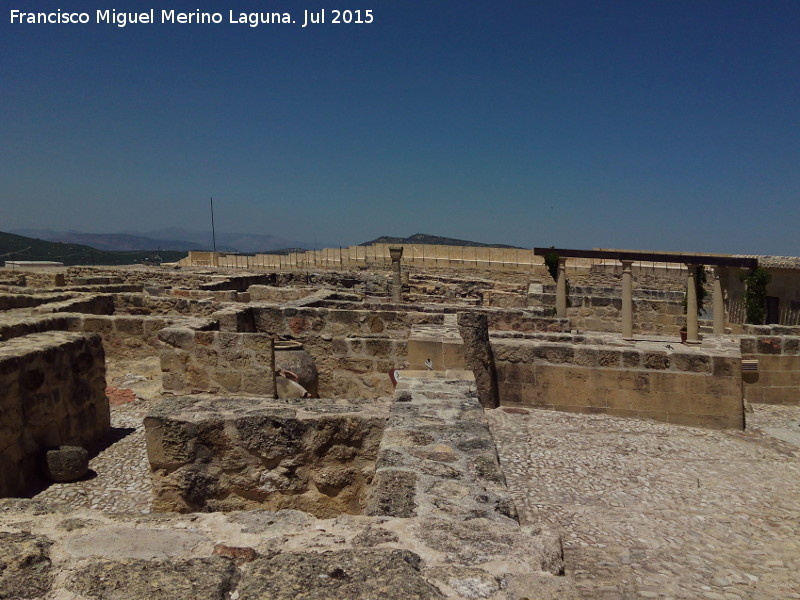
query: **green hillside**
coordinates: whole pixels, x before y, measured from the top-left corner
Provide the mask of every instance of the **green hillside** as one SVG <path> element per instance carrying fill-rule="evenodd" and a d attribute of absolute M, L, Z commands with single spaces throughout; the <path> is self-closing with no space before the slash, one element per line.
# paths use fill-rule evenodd
<path fill-rule="evenodd" d="M 185 257 L 188 253 L 175 251 L 101 251 L 85 245 L 53 242 L 6 233 L 0 231 L 0 262 L 8 260 L 35 261 L 55 261 L 62 262 L 66 265 L 121 265 L 141 263 L 145 260 L 152 259 L 157 255 L 165 262 L 173 262 Z"/>

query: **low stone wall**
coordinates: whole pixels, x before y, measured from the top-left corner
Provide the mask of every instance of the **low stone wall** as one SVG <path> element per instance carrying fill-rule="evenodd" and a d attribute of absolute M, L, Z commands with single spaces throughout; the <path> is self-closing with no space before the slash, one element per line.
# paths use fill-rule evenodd
<path fill-rule="evenodd" d="M 714 349 L 681 347 L 670 349 L 661 344 L 640 342 L 635 346 L 583 345 L 542 340 L 525 340 L 493 339 L 492 344 L 497 370 L 501 403 L 526 405 L 573 412 L 604 413 L 620 416 L 639 416 L 672 423 L 713 428 L 744 428 L 741 377 L 741 358 L 735 346 Z"/>
<path fill-rule="evenodd" d="M 236 275 L 198 285 L 200 290 L 234 290 L 238 292 L 246 292 L 251 285 L 269 285 L 274 281 L 274 277 L 270 275 L 252 275 Z"/>
<path fill-rule="evenodd" d="M 256 332 L 255 314 L 251 307 L 228 306 L 213 313 L 212 317 L 218 324 L 218 329 L 222 331 L 242 333 L 252 333 Z"/>
<path fill-rule="evenodd" d="M 64 331 L 68 329 L 68 315 L 62 314 L 44 315 L 14 314 L 16 311 L 10 311 L 0 314 L 0 341 L 5 341 L 14 338 L 36 333 L 40 333 L 48 331 Z"/>
<path fill-rule="evenodd" d="M 8 267 L 4 270 L 0 270 L 0 281 L 13 284 L 24 280 L 23 286 L 34 288 L 46 288 L 55 286 L 57 274 L 63 274 L 63 268 L 56 268 L 52 271 L 31 269 L 32 270 L 19 269 L 9 270 Z"/>
<path fill-rule="evenodd" d="M 800 327 L 774 326 L 760 326 L 746 325 L 740 341 L 743 360 L 758 360 L 758 367 L 756 371 L 743 371 L 743 377 L 745 398 L 752 403 L 783 404 L 800 404 Z"/>
<path fill-rule="evenodd" d="M 570 290 L 570 305 L 567 310 L 567 315 L 573 328 L 586 331 L 620 332 L 621 328 L 622 314 L 622 306 L 621 289 L 609 287 L 573 286 Z M 663 289 L 634 289 L 633 294 L 633 324 L 635 333 L 661 333 L 677 335 L 680 330 L 686 323 L 683 292 Z M 555 313 L 555 285 L 530 284 L 528 295 L 528 305 L 549 307 Z"/>
<path fill-rule="evenodd" d="M 300 299 L 310 295 L 316 292 L 318 288 L 306 287 L 278 287 L 262 285 L 251 285 L 248 289 L 251 302 L 260 302 L 283 303 Z"/>
<path fill-rule="evenodd" d="M 35 314 L 71 312 L 104 315 L 111 315 L 115 312 L 114 296 L 109 294 L 99 294 L 97 295 L 83 295 L 69 300 L 41 305 L 31 310 Z"/>
<path fill-rule="evenodd" d="M 71 299 L 74 295 L 70 293 L 55 293 L 49 294 L 43 293 L 41 294 L 0 294 L 0 311 L 4 311 L 13 309 L 35 307 L 43 304 L 66 301 Z"/>
<path fill-rule="evenodd" d="M 429 368 L 433 370 L 466 369 L 466 365 L 464 343 L 456 323 L 448 322 L 444 325 L 419 325 L 414 327 L 408 339 L 408 368 L 414 370 L 425 370 Z"/>
<path fill-rule="evenodd" d="M 223 290 L 219 291 L 213 290 L 204 291 L 200 290 L 177 288 L 167 291 L 171 295 L 186 298 L 190 298 L 212 300 L 219 302 L 248 302 L 250 297 L 248 292 L 238 292 L 234 290 Z"/>
<path fill-rule="evenodd" d="M 405 367 L 407 358 L 407 340 L 412 324 L 431 320 L 443 322 L 444 315 L 408 312 L 340 310 L 334 309 L 253 306 L 255 323 L 257 331 L 268 331 L 271 335 L 288 337 L 302 342 L 305 349 L 315 361 L 319 374 L 319 392 L 322 397 L 374 398 L 391 394 L 392 388 L 388 373 L 392 369 Z"/>
<path fill-rule="evenodd" d="M 328 342 L 324 339 L 320 344 L 310 345 L 306 343 L 305 347 L 315 360 L 319 374 L 319 388 L 321 397 L 343 398 L 374 398 L 391 395 L 393 390 L 389 374 L 392 369 L 405 368 L 409 344 L 404 340 L 376 335 L 359 337 L 338 337 Z"/>
<path fill-rule="evenodd" d="M 367 484 L 373 477 L 376 456 L 386 420 L 386 411 L 342 402 L 337 404 L 298 400 L 290 406 L 265 400 L 221 398 L 208 399 L 178 398 L 149 414 L 144 421 L 148 454 L 154 481 L 154 511 L 196 512 L 264 509 L 271 510 L 291 509 L 305 511 L 319 518 L 335 517 L 343 513 L 362 514 Z"/>
<path fill-rule="evenodd" d="M 418 320 L 425 320 L 430 316 L 442 321 L 444 315 L 416 315 L 391 311 L 362 311 L 304 307 L 302 308 L 256 305 L 245 307 L 227 307 L 211 316 L 219 323 L 220 332 L 252 332 L 267 333 L 270 337 L 294 339 L 303 343 L 305 349 L 315 361 L 319 375 L 319 393 L 322 398 L 374 398 L 391 394 L 391 384 L 388 374 L 389 369 L 402 368 L 406 365 L 407 347 L 406 339 L 410 328 L 409 323 Z"/>
<path fill-rule="evenodd" d="M 383 334 L 403 339 L 407 337 L 412 326 L 419 323 L 443 323 L 444 314 L 430 314 L 413 311 L 402 312 L 387 310 L 359 310 L 305 307 L 300 308 L 288 307 L 254 306 L 253 311 L 257 331 L 292 337 L 302 341 L 312 336 L 320 338 Z"/>
<path fill-rule="evenodd" d="M 561 319 L 550 316 L 544 316 L 533 310 L 527 309 L 525 310 L 486 310 L 489 329 L 495 331 L 514 331 L 527 333 L 538 332 L 569 332 L 572 326 L 569 319 Z"/>
<path fill-rule="evenodd" d="M 211 321 L 203 319 L 154 317 L 127 315 L 116 315 L 112 316 L 71 314 L 67 316 L 67 330 L 72 331 L 101 334 L 106 356 L 117 359 L 139 359 L 157 355 L 162 346 L 158 339 L 158 333 L 167 326 L 174 325 L 178 321 L 195 329 L 209 329 L 212 325 Z"/>
<path fill-rule="evenodd" d="M 153 296 L 146 294 L 139 293 L 137 294 L 117 294 L 114 298 L 114 304 L 117 312 L 138 315 L 155 315 L 176 314 L 199 316 L 208 316 L 221 308 L 220 302 L 210 299 L 198 299 L 169 296 Z"/>
<path fill-rule="evenodd" d="M 174 394 L 220 393 L 275 396 L 273 344 L 272 336 L 266 334 L 211 331 L 200 331 L 187 327 L 169 327 L 158 332 L 158 339 L 163 343 L 160 355 L 163 389 Z"/>
<path fill-rule="evenodd" d="M 61 332 L 47 332 L 13 339 L 0 346 L 0 458 L 0 497 L 24 494 L 38 479 L 38 461 L 43 450 L 53 446 L 66 445 L 91 446 L 104 438 L 110 430 L 109 402 L 105 395 L 105 368 L 103 347 L 100 336 Z"/>
<path fill-rule="evenodd" d="M 156 281 L 159 285 L 193 287 L 209 281 L 215 275 L 211 272 L 203 272 L 199 270 L 175 270 L 163 267 L 148 267 L 142 266 L 122 268 L 107 266 L 100 267 L 82 266 L 67 267 L 66 274 L 68 284 L 72 285 L 75 280 L 81 280 L 103 278 L 113 278 L 123 281 L 125 285 L 137 286 L 140 291 L 143 286 Z"/>
<path fill-rule="evenodd" d="M 416 514 L 431 514 L 466 520 L 478 518 L 497 522 L 498 526 L 518 522 L 516 507 L 508 492 L 495 447 L 481 404 L 469 391 L 476 386 L 471 372 L 463 370 L 430 371 L 402 370 L 392 404 L 392 416 L 381 444 L 376 475 L 366 512 L 373 516 L 410 517 Z M 420 413 L 425 415 L 424 423 L 420 423 Z"/>
<path fill-rule="evenodd" d="M 122 293 L 126 293 L 141 292 L 141 286 L 133 284 L 97 284 L 95 285 L 71 285 L 60 288 L 65 291 L 76 292 L 103 293 L 109 294 Z"/>

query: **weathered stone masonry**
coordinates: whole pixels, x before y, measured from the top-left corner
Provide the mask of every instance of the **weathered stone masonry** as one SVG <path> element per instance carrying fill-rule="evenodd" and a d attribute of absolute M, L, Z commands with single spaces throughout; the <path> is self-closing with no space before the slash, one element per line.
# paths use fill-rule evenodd
<path fill-rule="evenodd" d="M 575 412 L 612 414 L 618 416 L 639 416 L 672 423 L 715 428 L 744 428 L 741 375 L 741 359 L 734 343 L 715 349 L 666 348 L 664 344 L 638 342 L 638 347 L 605 345 L 603 339 L 575 336 L 572 341 L 494 338 L 492 342 L 497 367 L 501 404 L 520 404 Z"/>
<path fill-rule="evenodd" d="M 103 348 L 100 336 L 60 332 L 46 332 L 11 340 L 0 346 L 0 496 L 16 495 L 27 491 L 38 478 L 37 462 L 44 449 L 61 445 L 90 446 L 101 441 L 110 430 L 110 415 L 108 401 L 105 395 L 105 369 Z"/>

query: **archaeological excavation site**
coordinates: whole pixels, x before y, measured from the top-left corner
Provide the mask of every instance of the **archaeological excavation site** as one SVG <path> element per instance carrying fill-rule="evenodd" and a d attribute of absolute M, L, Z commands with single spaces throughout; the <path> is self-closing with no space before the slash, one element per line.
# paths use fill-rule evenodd
<path fill-rule="evenodd" d="M 131 599 L 474 599 L 507 600 L 602 598 L 800 598 L 800 258 L 543 249 L 526 250 L 379 245 L 277 256 L 192 252 L 179 263 L 128 267 L 60 267 L 19 263 L 0 272 L 0 599 Z M 747 324 L 748 273 L 769 270 L 765 324 Z"/>

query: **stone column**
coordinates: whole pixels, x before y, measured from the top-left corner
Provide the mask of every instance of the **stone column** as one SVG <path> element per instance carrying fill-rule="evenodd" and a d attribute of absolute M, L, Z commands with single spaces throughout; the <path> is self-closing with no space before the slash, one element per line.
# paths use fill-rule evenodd
<path fill-rule="evenodd" d="M 567 314 L 567 305 L 566 282 L 565 266 L 566 258 L 559 257 L 558 262 L 558 267 L 556 287 L 556 316 L 560 318 L 566 318 Z"/>
<path fill-rule="evenodd" d="M 724 335 L 725 331 L 725 310 L 723 288 L 723 283 L 726 273 L 725 268 L 717 266 L 713 268 L 713 295 L 712 299 L 713 303 L 713 333 L 716 335 Z"/>
<path fill-rule="evenodd" d="M 464 343 L 464 352 L 468 369 L 472 369 L 475 379 L 479 400 L 484 408 L 496 408 L 499 404 L 499 398 L 496 368 L 488 334 L 488 318 L 486 313 L 464 312 L 457 315 L 458 329 Z"/>
<path fill-rule="evenodd" d="M 402 303 L 401 284 L 401 265 L 400 261 L 403 253 L 403 247 L 390 247 L 389 251 L 391 259 L 393 275 L 392 292 L 392 301 L 395 303 Z"/>
<path fill-rule="evenodd" d="M 687 343 L 695 344 L 699 343 L 698 334 L 697 305 L 697 300 L 695 284 L 697 273 L 697 265 L 688 264 L 687 293 L 687 311 L 686 315 L 687 321 Z"/>
<path fill-rule="evenodd" d="M 632 261 L 626 260 L 622 261 L 622 338 L 628 340 L 633 340 L 633 310 L 632 287 L 632 270 L 631 272 Z"/>

